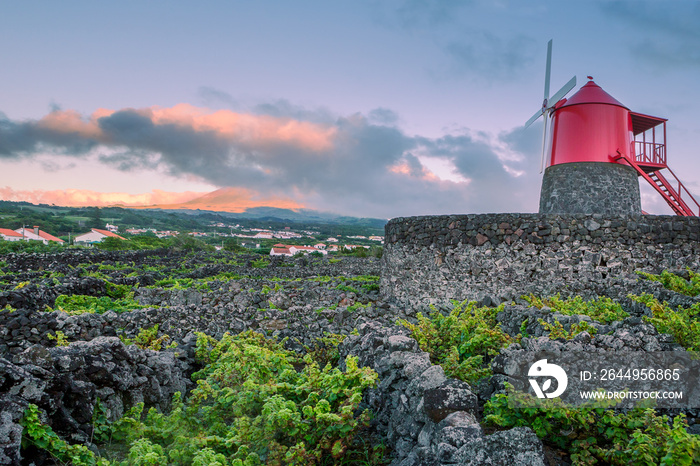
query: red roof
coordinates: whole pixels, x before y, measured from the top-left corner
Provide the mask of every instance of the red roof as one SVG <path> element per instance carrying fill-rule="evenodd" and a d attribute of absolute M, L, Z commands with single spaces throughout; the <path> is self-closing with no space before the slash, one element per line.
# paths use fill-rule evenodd
<path fill-rule="evenodd" d="M 63 243 L 65 241 L 39 229 L 39 232 L 38 236 L 42 237 L 44 239 L 51 241 L 59 242 Z"/>
<path fill-rule="evenodd" d="M 291 254 L 291 251 L 287 248 L 277 248 L 273 247 L 272 250 L 274 253 L 279 254 Z"/>
<path fill-rule="evenodd" d="M 17 237 L 21 237 L 23 236 L 22 234 L 10 229 L 0 228 L 0 233 L 1 235 Z"/>
<path fill-rule="evenodd" d="M 55 242 L 64 243 L 65 241 L 50 234 L 42 230 L 38 230 L 38 236 L 46 240 Z M 25 234 L 23 235 L 20 232 L 19 236 L 35 235 L 35 231 L 33 229 L 23 228 L 18 229 L 25 231 Z M 39 227 L 34 227 L 37 228 Z"/>
<path fill-rule="evenodd" d="M 667 121 L 667 119 L 633 112 L 630 112 L 631 118 L 632 119 L 633 133 L 635 136 L 644 132 L 650 129 Z"/>
<path fill-rule="evenodd" d="M 591 104 L 595 103 L 600 104 L 607 104 L 619 106 L 627 109 L 627 107 L 625 106 L 605 91 L 593 81 L 591 79 L 575 93 L 570 99 L 566 100 L 562 107 L 580 104 Z"/>
<path fill-rule="evenodd" d="M 107 230 L 92 228 L 92 231 L 97 232 L 106 236 L 119 238 L 120 239 L 126 239 L 114 233 Z"/>

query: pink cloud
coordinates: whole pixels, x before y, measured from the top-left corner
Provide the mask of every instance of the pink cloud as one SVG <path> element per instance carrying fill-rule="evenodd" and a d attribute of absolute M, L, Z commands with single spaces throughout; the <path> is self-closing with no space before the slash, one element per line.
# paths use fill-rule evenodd
<path fill-rule="evenodd" d="M 234 143 L 260 148 L 278 145 L 294 146 L 303 149 L 317 152 L 326 151 L 332 148 L 337 129 L 334 127 L 286 118 L 240 113 L 227 110 L 214 111 L 182 103 L 170 108 L 164 108 L 156 106 L 138 109 L 121 109 L 135 112 L 149 119 L 156 125 L 174 125 L 191 129 L 198 132 L 215 132 L 219 137 Z M 82 118 L 75 110 L 56 111 L 52 112 L 38 121 L 37 126 L 59 133 L 74 134 L 104 142 L 108 142 L 107 138 L 99 126 L 98 119 L 115 114 L 113 110 L 100 108 L 87 119 Z"/>
<path fill-rule="evenodd" d="M 148 193 L 135 194 L 115 192 L 100 192 L 89 190 L 72 189 L 64 190 L 16 190 L 10 187 L 0 188 L 0 196 L 3 200 L 29 202 L 35 204 L 51 204 L 70 207 L 96 207 L 119 206 L 138 208 L 191 209 L 198 209 L 229 212 L 242 212 L 249 208 L 263 206 L 290 209 L 298 209 L 305 206 L 294 200 L 270 196 L 264 196 L 249 189 L 228 187 L 207 193 L 187 191 L 183 192 L 168 192 L 155 189 Z"/>
<path fill-rule="evenodd" d="M 28 202 L 36 204 L 53 204 L 74 207 L 95 206 L 99 207 L 120 205 L 139 206 L 146 206 L 160 204 L 180 203 L 192 200 L 206 193 L 188 191 L 184 192 L 169 192 L 158 190 L 153 190 L 149 193 L 135 194 L 115 192 L 106 193 L 89 190 L 74 189 L 60 190 L 16 190 L 10 187 L 0 188 L 0 196 L 3 200 Z"/>
<path fill-rule="evenodd" d="M 59 133 L 65 133 L 76 134 L 88 138 L 100 138 L 101 132 L 95 118 L 85 121 L 78 112 L 71 110 L 63 111 L 59 110 L 50 113 L 37 122 L 37 126 L 41 128 L 50 130 Z"/>
<path fill-rule="evenodd" d="M 435 175 L 432 171 L 421 165 L 420 173 L 416 174 L 410 165 L 406 161 L 402 161 L 389 167 L 388 166 L 388 170 L 393 173 L 409 177 L 416 177 L 426 181 L 437 182 L 441 181 L 439 177 Z"/>

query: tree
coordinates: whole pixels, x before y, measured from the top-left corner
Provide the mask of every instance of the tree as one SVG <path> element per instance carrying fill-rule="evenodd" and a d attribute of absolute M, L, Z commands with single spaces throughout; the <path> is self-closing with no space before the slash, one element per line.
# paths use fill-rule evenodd
<path fill-rule="evenodd" d="M 101 213 L 99 208 L 95 207 L 90 214 L 90 219 L 88 222 L 88 226 L 91 228 L 104 228 L 104 223 L 101 217 Z"/>
<path fill-rule="evenodd" d="M 129 249 L 129 241 L 125 240 L 115 237 L 106 237 L 96 246 L 100 249 L 109 250 L 116 250 Z"/>
<path fill-rule="evenodd" d="M 234 238 L 227 238 L 223 243 L 223 249 L 229 251 L 236 252 L 240 252 L 244 250 L 245 248 L 238 244 L 238 241 Z"/>

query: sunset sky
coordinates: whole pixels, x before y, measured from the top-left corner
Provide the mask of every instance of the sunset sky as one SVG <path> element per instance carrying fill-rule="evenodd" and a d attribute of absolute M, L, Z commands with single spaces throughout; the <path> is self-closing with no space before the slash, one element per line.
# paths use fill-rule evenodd
<path fill-rule="evenodd" d="M 633 111 L 668 118 L 668 163 L 698 199 L 700 190 L 700 1 L 659 1 L 362 0 L 344 1 L 250 1 L 1 2 L 0 37 L 3 45 L 0 81 L 0 198 L 67 205 L 131 205 L 178 204 L 226 186 L 242 208 L 258 205 L 308 208 L 348 215 L 386 218 L 432 213 L 537 212 L 541 175 L 539 171 L 541 121 L 523 131 L 523 123 L 541 106 L 547 41 L 554 38 L 552 93 L 576 74 L 579 88 L 590 74 L 600 86 Z M 652 213 L 671 212 L 656 194 L 643 189 L 643 208 Z"/>

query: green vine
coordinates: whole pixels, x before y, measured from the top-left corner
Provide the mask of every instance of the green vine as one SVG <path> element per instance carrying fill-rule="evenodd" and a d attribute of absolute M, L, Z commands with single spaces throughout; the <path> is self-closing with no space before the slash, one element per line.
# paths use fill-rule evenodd
<path fill-rule="evenodd" d="M 569 452 L 574 466 L 605 464 L 624 466 L 635 465 L 689 466 L 700 463 L 700 438 L 687 432 L 685 416 L 681 414 L 670 421 L 668 417 L 657 415 L 654 409 L 640 405 L 627 412 L 619 413 L 611 409 L 614 405 L 614 401 L 590 403 L 575 407 L 565 404 L 558 399 L 539 400 L 525 393 L 496 394 L 485 404 L 485 423 L 495 426 L 506 428 L 526 426 L 532 428 L 536 435 L 547 443 L 553 444 Z"/>
<path fill-rule="evenodd" d="M 454 307 L 446 316 L 433 307 L 430 316 L 426 318 L 421 312 L 417 314 L 418 324 L 413 324 L 405 320 L 399 320 L 398 323 L 411 330 L 413 338 L 417 340 L 420 348 L 429 353 L 433 362 L 442 366 L 448 376 L 458 378 L 471 383 L 491 375 L 491 370 L 487 362 L 489 358 L 498 354 L 502 348 L 516 341 L 502 330 L 495 316 L 504 309 L 502 305 L 496 308 L 477 307 L 475 303 L 466 301 L 461 303 L 453 302 Z"/>
<path fill-rule="evenodd" d="M 64 464 L 71 464 L 78 466 L 108 465 L 109 462 L 100 458 L 96 458 L 93 452 L 83 445 L 76 445 L 70 444 L 61 439 L 50 427 L 40 421 L 39 414 L 39 408 L 33 404 L 29 404 L 26 409 L 20 423 L 24 428 L 22 436 L 22 448 L 26 448 L 31 445 L 46 451 L 58 462 Z"/>

